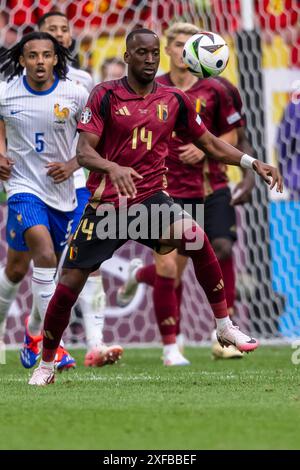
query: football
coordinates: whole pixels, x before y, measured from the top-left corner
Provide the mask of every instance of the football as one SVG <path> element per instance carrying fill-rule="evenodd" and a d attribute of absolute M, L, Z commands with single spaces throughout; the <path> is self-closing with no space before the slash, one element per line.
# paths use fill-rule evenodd
<path fill-rule="evenodd" d="M 219 35 L 212 32 L 201 32 L 190 37 L 183 47 L 183 60 L 192 74 L 200 78 L 207 78 L 219 75 L 226 68 L 229 58 L 229 49 L 224 39 Z"/>

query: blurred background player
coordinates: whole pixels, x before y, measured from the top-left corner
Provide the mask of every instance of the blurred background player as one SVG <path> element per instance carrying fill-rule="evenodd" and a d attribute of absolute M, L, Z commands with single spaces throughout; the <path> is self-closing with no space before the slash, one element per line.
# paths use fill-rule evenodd
<path fill-rule="evenodd" d="M 7 143 L 7 151 L 1 156 L 0 177 L 5 183 L 8 199 L 7 242 L 9 246 L 6 266 L 0 273 L 0 295 L 1 321 L 5 320 L 8 309 L 27 270 L 31 259 L 34 265 L 32 279 L 33 306 L 26 328 L 24 344 L 20 356 L 24 367 L 33 367 L 38 357 L 41 326 L 49 301 L 55 289 L 54 278 L 58 260 L 68 240 L 73 222 L 73 212 L 76 206 L 76 196 L 72 174 L 79 166 L 75 157 L 71 158 L 70 151 L 80 116 L 88 95 L 84 88 L 66 80 L 68 53 L 49 33 L 36 32 L 25 36 L 12 48 L 3 53 L 1 57 L 3 72 L 9 65 L 14 67 L 7 83 L 2 81 L 0 91 L 0 114 L 5 124 Z M 60 346 L 56 359 L 57 369 L 73 367 L 76 361 Z M 5 141 L 1 141 L 1 151 L 5 150 Z M 22 75 L 25 68 L 27 75 Z"/>
<path fill-rule="evenodd" d="M 285 185 L 289 192 L 289 199 L 299 202 L 300 198 L 300 93 L 298 90 L 298 95 L 295 91 L 285 109 L 277 132 L 277 150 L 280 167 Z"/>
<path fill-rule="evenodd" d="M 205 203 L 204 224 L 205 230 L 217 256 L 222 270 L 228 308 L 232 315 L 235 295 L 235 284 L 232 251 L 233 242 L 236 238 L 235 219 L 235 211 L 231 205 L 248 201 L 254 182 L 251 170 L 243 169 L 244 179 L 235 189 L 231 197 L 225 165 L 204 157 L 203 152 L 193 145 L 174 136 L 169 147 L 169 154 L 166 160 L 168 185 L 167 190 L 177 203 L 191 205 L 193 218 L 195 218 L 197 205 Z M 234 145 L 241 143 L 241 150 L 246 153 L 251 151 L 245 137 L 241 112 L 241 100 L 237 89 L 232 85 L 214 78 L 206 79 L 198 79 L 189 72 L 182 60 L 182 52 L 185 42 L 194 34 L 200 32 L 197 27 L 188 23 L 175 23 L 166 32 L 167 44 L 166 51 L 170 58 L 170 72 L 157 78 L 158 82 L 168 86 L 175 86 L 184 91 L 195 105 L 196 111 L 200 113 L 202 119 L 208 129 L 223 140 Z M 187 361 L 175 346 L 176 337 L 181 349 L 183 340 L 180 330 L 180 307 L 182 296 L 182 287 L 181 278 L 187 262 L 187 258 L 180 256 L 175 251 L 165 256 L 155 255 L 156 266 L 148 266 L 141 268 L 141 261 L 134 259 L 131 264 L 128 282 L 118 293 L 118 303 L 124 306 L 130 301 L 135 291 L 137 282 L 144 282 L 154 287 L 153 298 L 156 316 L 164 344 L 174 344 L 172 358 L 169 353 L 164 359 L 165 365 L 185 365 Z M 241 357 L 241 352 L 232 346 L 226 349 L 222 348 L 215 338 L 213 345 L 213 354 L 220 357 Z"/>
<path fill-rule="evenodd" d="M 102 366 L 108 364 L 112 364 L 121 358 L 124 349 L 118 345 L 107 346 L 103 343 L 104 311 L 106 300 L 101 274 L 98 270 L 89 277 L 79 297 L 77 305 L 73 312 L 75 317 L 82 315 L 85 332 L 87 348 L 87 353 L 85 359 L 85 366 Z M 51 34 L 64 47 L 69 50 L 73 42 L 72 38 L 70 25 L 66 15 L 63 13 L 52 11 L 42 16 L 38 21 L 38 26 L 39 30 Z M 76 190 L 77 204 L 75 211 L 72 233 L 74 233 L 90 197 L 90 193 L 86 186 L 86 177 L 83 168 L 79 168 L 74 174 L 74 181 Z M 82 85 L 90 93 L 93 87 L 93 80 L 89 72 L 75 68 L 69 61 L 68 66 L 67 77 L 77 84 Z M 110 67 L 117 64 L 109 63 L 104 70 L 111 74 L 119 72 L 121 75 L 114 78 L 119 78 L 124 75 L 126 65 L 122 62 L 123 67 L 120 71 L 120 64 L 118 60 L 117 67 L 112 69 Z M 74 140 L 72 150 L 75 156 L 78 139 L 78 134 Z"/>
<path fill-rule="evenodd" d="M 112 57 L 105 59 L 102 63 L 100 69 L 100 77 L 101 81 L 105 81 L 116 80 L 122 78 L 126 73 L 126 65 L 123 60 L 117 57 Z"/>

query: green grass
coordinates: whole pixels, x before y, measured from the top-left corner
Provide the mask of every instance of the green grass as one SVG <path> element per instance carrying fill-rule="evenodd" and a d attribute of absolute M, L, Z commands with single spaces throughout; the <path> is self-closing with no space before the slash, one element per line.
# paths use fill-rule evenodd
<path fill-rule="evenodd" d="M 126 350 L 124 358 L 119 364 L 99 369 L 87 369 L 82 366 L 84 351 L 73 351 L 79 365 L 76 370 L 58 376 L 56 384 L 43 388 L 28 387 L 27 382 L 30 372 L 20 367 L 16 351 L 7 352 L 7 365 L 0 366 L 0 449 L 229 449 L 300 449 L 300 367 L 291 363 L 292 349 L 287 347 L 262 347 L 257 351 L 241 360 L 229 361 L 211 361 L 209 349 L 187 349 L 186 356 L 193 362 L 190 367 L 168 368 L 161 366 L 159 349 Z"/>

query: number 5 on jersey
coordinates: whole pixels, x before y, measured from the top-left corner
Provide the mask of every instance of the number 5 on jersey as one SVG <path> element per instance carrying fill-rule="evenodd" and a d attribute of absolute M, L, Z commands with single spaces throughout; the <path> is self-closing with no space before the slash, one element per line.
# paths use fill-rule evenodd
<path fill-rule="evenodd" d="M 40 133 L 35 133 L 35 149 L 37 153 L 40 153 L 44 151 L 45 144 L 44 139 L 44 133 L 38 132 Z"/>

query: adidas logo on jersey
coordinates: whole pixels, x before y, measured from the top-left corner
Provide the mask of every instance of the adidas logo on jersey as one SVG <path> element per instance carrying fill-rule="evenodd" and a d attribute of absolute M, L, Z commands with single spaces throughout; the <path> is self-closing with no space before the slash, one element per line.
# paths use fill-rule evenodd
<path fill-rule="evenodd" d="M 223 289 L 224 287 L 224 282 L 222 278 L 219 283 L 217 285 L 213 290 L 213 292 L 216 292 Z"/>
<path fill-rule="evenodd" d="M 128 109 L 127 106 L 123 106 L 123 107 L 116 111 L 115 114 L 120 115 L 126 116 L 130 116 L 131 114 Z"/>

